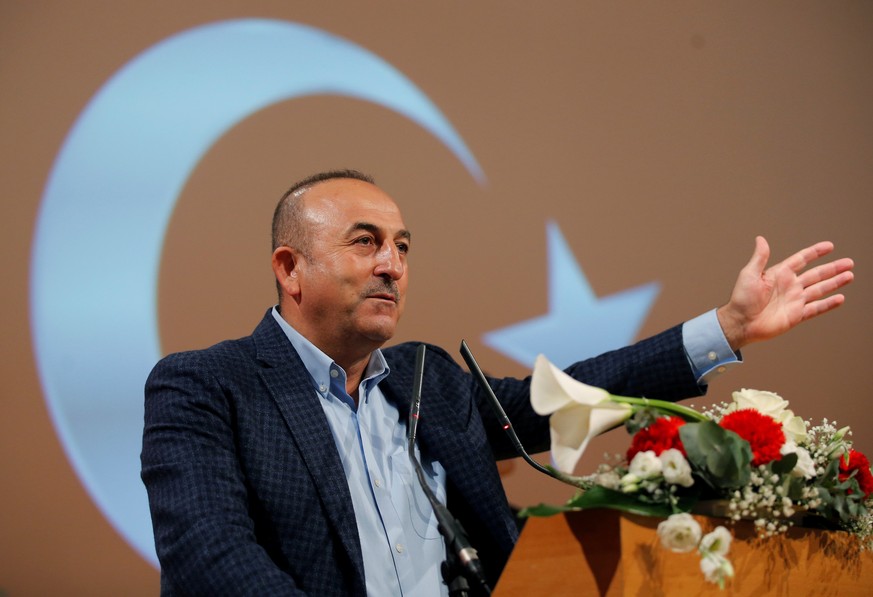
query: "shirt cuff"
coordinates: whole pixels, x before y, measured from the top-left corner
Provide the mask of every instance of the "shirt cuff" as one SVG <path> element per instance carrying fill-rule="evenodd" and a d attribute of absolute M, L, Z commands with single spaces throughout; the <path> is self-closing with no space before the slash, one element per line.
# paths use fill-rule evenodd
<path fill-rule="evenodd" d="M 741 353 L 732 351 L 717 318 L 716 309 L 712 310 L 684 323 L 682 329 L 684 347 L 691 367 L 698 384 L 705 385 L 735 365 L 742 363 Z"/>

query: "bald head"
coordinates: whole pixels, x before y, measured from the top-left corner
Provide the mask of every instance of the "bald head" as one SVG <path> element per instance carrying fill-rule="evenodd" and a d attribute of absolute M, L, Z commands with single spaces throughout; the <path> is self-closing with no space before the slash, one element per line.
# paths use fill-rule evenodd
<path fill-rule="evenodd" d="M 272 251 L 281 246 L 288 246 L 294 248 L 304 255 L 310 255 L 310 242 L 304 220 L 303 200 L 308 191 L 313 187 L 323 182 L 340 179 L 353 179 L 375 184 L 373 178 L 356 170 L 346 169 L 321 172 L 310 176 L 297 182 L 290 187 L 280 199 L 274 211 L 272 223 Z"/>

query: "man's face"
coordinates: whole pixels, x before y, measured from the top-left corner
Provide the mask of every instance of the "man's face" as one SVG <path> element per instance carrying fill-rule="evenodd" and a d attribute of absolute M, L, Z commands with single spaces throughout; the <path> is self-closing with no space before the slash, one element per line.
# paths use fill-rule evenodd
<path fill-rule="evenodd" d="M 408 280 L 407 259 L 410 237 L 397 206 L 390 197 L 374 185 L 354 179 L 336 179 L 317 184 L 307 191 L 303 198 L 305 224 L 309 241 L 309 255 L 299 257 L 296 269 L 300 291 L 298 306 L 306 329 L 300 331 L 318 346 L 325 348 L 340 343 L 361 343 L 380 346 L 393 336 L 404 306 Z"/>

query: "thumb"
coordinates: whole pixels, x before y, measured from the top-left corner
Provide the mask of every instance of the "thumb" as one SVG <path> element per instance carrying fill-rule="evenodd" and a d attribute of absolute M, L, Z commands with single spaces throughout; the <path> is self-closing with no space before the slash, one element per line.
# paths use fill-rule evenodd
<path fill-rule="evenodd" d="M 763 236 L 756 236 L 756 242 L 755 249 L 751 258 L 745 268 L 752 271 L 757 275 L 763 274 L 770 256 L 770 251 L 769 244 Z"/>

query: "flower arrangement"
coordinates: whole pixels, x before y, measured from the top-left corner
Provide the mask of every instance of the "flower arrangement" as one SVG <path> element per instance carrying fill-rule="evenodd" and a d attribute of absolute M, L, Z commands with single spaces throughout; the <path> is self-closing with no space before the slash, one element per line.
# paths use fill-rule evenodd
<path fill-rule="evenodd" d="M 689 514 L 699 503 L 717 500 L 725 506 L 723 515 L 731 520 L 752 519 L 761 538 L 782 533 L 802 518 L 804 525 L 849 531 L 858 537 L 862 548 L 873 548 L 873 476 L 868 458 L 852 447 L 849 427 L 838 428 L 826 420 L 814 427 L 788 409 L 789 403 L 775 393 L 755 390 L 734 391 L 731 403 L 722 403 L 701 412 L 671 402 L 616 396 L 574 380 L 540 356 L 534 370 L 530 402 L 538 413 L 550 416 L 554 475 L 580 489 L 564 506 L 541 505 L 523 510 L 522 515 L 549 515 L 564 511 L 607 507 L 645 515 L 665 517 L 657 529 L 662 546 L 677 552 L 699 550 L 704 578 L 722 587 L 735 573 L 728 557 L 731 540 L 730 531 L 722 525 L 703 537 L 698 523 Z M 596 473 L 578 478 L 571 474 L 591 437 L 623 423 L 632 436 L 627 453 L 599 466 Z"/>

